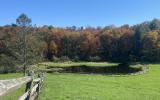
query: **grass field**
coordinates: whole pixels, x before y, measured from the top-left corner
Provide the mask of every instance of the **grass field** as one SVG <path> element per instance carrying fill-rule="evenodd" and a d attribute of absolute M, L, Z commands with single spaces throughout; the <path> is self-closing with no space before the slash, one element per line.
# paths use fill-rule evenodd
<path fill-rule="evenodd" d="M 40 98 L 42 100 L 159 100 L 160 98 L 160 64 L 149 64 L 148 66 L 150 67 L 149 72 L 142 75 L 130 76 L 111 76 L 107 75 L 79 74 L 75 74 L 67 73 L 69 74 L 58 73 L 46 74 L 45 82 L 44 86 L 43 91 Z M 10 74 L 6 75 L 0 75 L 0 79 L 16 77 L 21 76 L 21 74 Z M 19 94 L 20 94 L 23 89 L 18 90 L 15 96 L 14 94 L 11 95 L 15 97 Z M 4 100 L 13 100 L 13 97 L 12 98 L 8 98 Z M 54 65 L 54 63 L 51 64 Z"/>
<path fill-rule="evenodd" d="M 54 67 L 52 68 L 57 67 L 64 67 L 77 66 L 84 66 L 82 65 L 94 67 L 98 66 L 99 67 L 111 66 L 118 65 L 114 63 L 102 62 L 68 62 L 58 63 L 47 62 L 39 64 L 43 66 L 46 65 L 50 67 Z"/>

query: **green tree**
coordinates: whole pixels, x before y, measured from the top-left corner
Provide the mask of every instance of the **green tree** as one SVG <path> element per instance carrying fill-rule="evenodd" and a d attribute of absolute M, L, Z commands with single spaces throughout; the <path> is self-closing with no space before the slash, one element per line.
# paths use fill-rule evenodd
<path fill-rule="evenodd" d="M 26 70 L 27 60 L 27 34 L 28 28 L 31 24 L 31 20 L 30 17 L 29 19 L 27 15 L 23 13 L 23 14 L 20 15 L 16 20 L 17 25 L 23 29 L 21 30 L 20 35 L 23 37 L 21 37 L 23 41 L 22 40 L 23 44 L 22 42 L 22 48 L 21 48 L 23 51 L 23 61 L 24 75 L 26 74 Z"/>

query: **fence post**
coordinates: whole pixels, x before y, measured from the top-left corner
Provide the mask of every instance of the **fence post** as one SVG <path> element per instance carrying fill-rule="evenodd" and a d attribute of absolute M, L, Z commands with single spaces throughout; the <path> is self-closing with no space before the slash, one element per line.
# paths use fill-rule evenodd
<path fill-rule="evenodd" d="M 20 100 L 37 100 L 39 96 L 39 95 L 41 92 L 44 78 L 44 74 L 43 72 L 39 73 L 38 77 L 40 78 L 34 79 L 34 75 L 33 71 L 30 72 L 28 74 L 29 77 L 25 77 L 19 78 L 16 80 L 16 79 L 3 81 L 3 80 L 1 81 L 0 79 L 1 83 L 0 84 L 2 84 L 2 86 L 0 86 L 0 90 L 3 90 L 1 91 L 0 92 L 0 100 L 2 99 L 1 96 L 3 96 L 10 92 L 15 90 L 19 88 L 23 85 L 26 85 L 25 93 L 17 99 Z M 10 84 L 5 84 L 8 83 Z"/>
<path fill-rule="evenodd" d="M 40 81 L 38 83 L 38 88 L 36 90 L 37 94 L 37 98 L 38 98 L 41 91 L 43 82 L 43 78 L 44 74 L 42 72 L 38 74 L 38 76 L 40 79 Z"/>
<path fill-rule="evenodd" d="M 30 100 L 31 93 L 33 81 L 34 77 L 33 72 L 29 72 L 28 75 L 29 76 L 33 77 L 32 78 L 32 80 L 26 84 L 26 87 L 25 92 L 29 91 L 27 98 L 24 100 Z"/>
<path fill-rule="evenodd" d="M 38 88 L 36 89 L 37 95 L 37 99 L 39 97 L 41 84 L 41 78 L 40 81 L 38 83 Z M 41 76 L 40 72 L 38 75 L 39 79 Z"/>

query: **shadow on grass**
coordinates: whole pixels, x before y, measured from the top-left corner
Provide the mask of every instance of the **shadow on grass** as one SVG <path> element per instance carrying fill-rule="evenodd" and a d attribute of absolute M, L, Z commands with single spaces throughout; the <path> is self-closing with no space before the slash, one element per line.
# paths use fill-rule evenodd
<path fill-rule="evenodd" d="M 52 68 L 47 70 L 48 73 L 58 72 L 59 73 L 73 73 L 88 74 L 110 74 L 108 75 L 113 74 L 126 74 L 135 73 L 143 70 L 141 69 L 143 68 L 135 67 L 137 68 L 126 66 L 128 67 L 124 67 L 123 65 L 123 67 L 119 65 L 115 66 L 100 67 L 96 66 L 92 67 L 93 66 L 88 66 L 82 65 L 84 66 L 78 66 L 64 67 Z"/>

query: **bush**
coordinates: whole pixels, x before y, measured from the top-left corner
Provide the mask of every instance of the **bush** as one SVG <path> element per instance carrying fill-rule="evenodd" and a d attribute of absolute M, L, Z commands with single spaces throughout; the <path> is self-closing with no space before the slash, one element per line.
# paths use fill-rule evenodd
<path fill-rule="evenodd" d="M 54 56 L 53 59 L 54 62 L 59 62 L 60 60 L 58 57 Z"/>
<path fill-rule="evenodd" d="M 0 73 L 5 73 L 16 72 L 16 66 L 15 68 L 16 64 L 15 66 L 16 62 L 14 62 L 15 60 L 11 57 L 7 56 L 3 54 L 1 54 L 0 57 Z"/>
<path fill-rule="evenodd" d="M 73 60 L 76 62 L 80 60 L 81 59 L 77 56 L 75 56 Z"/>
<path fill-rule="evenodd" d="M 62 56 L 62 58 L 61 56 L 59 60 L 64 62 L 69 61 L 70 61 L 70 58 L 66 56 Z"/>
<path fill-rule="evenodd" d="M 91 57 L 91 55 L 88 60 L 91 61 L 96 62 L 101 61 L 101 58 L 98 56 Z"/>

